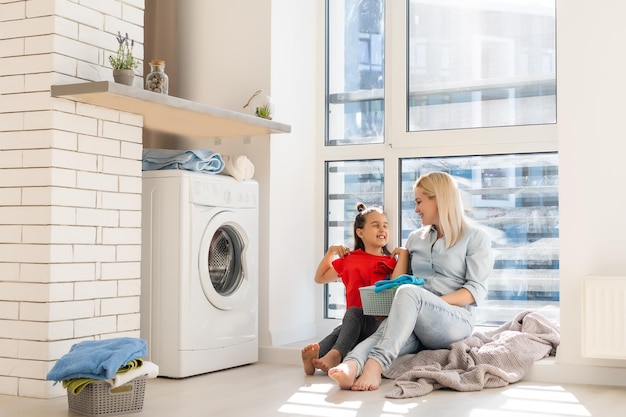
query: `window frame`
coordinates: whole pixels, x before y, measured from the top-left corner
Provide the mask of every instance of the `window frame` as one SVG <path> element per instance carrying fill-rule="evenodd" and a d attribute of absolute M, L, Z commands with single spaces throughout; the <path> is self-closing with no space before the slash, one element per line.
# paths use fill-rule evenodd
<path fill-rule="evenodd" d="M 402 158 L 441 157 L 546 152 L 558 152 L 558 96 L 557 101 L 557 122 L 548 124 L 408 132 L 407 95 L 408 84 L 407 55 L 408 46 L 407 27 L 408 1 L 386 0 L 385 21 L 385 113 L 384 117 L 385 129 L 384 142 L 379 144 L 361 144 L 334 146 L 326 145 L 327 137 L 318 141 L 317 165 L 321 172 L 320 180 L 325 184 L 321 189 L 325 201 L 327 193 L 324 168 L 327 161 L 371 159 L 382 159 L 384 167 L 384 183 L 385 209 L 391 229 L 389 247 L 394 248 L 400 244 L 402 231 L 400 223 L 401 191 L 400 165 Z M 324 1 L 325 36 L 324 63 L 324 89 L 320 95 L 325 108 L 324 123 L 328 123 L 328 107 L 326 97 L 328 82 L 328 71 L 326 67 L 328 40 L 327 14 L 328 10 Z M 325 306 L 322 306 L 320 329 L 330 329 L 339 321 L 335 319 L 325 319 Z M 331 242 L 327 241 L 328 218 L 324 213 L 323 219 L 322 248 L 324 254 Z M 318 300 L 324 300 L 325 286 L 318 286 L 316 294 Z M 322 132 L 326 135 L 328 131 L 325 125 Z"/>

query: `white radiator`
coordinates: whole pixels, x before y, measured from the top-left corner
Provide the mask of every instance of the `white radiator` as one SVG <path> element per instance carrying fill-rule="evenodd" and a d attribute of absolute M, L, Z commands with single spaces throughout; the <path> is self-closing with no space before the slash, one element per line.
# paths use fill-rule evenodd
<path fill-rule="evenodd" d="M 582 356 L 590 358 L 619 359 L 626 359 L 626 277 L 589 276 L 584 278 L 583 284 L 582 327 Z"/>

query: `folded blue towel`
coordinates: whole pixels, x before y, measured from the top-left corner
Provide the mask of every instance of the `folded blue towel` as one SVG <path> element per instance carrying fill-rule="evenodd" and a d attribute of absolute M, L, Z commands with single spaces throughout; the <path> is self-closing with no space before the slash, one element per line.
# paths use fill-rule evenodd
<path fill-rule="evenodd" d="M 153 170 L 177 169 L 193 171 L 216 174 L 221 172 L 224 168 L 225 164 L 221 155 L 212 151 L 201 149 L 183 151 L 179 150 L 155 149 L 143 149 L 142 170 L 146 171 Z"/>
<path fill-rule="evenodd" d="M 46 376 L 47 380 L 60 381 L 77 378 L 111 379 L 121 367 L 131 361 L 147 354 L 147 342 L 142 339 L 125 337 L 93 341 L 84 341 L 73 345 L 68 353 L 62 356 L 55 364 Z"/>
<path fill-rule="evenodd" d="M 404 274 L 392 280 L 381 280 L 376 282 L 375 285 L 374 292 L 377 293 L 385 289 L 396 287 L 400 285 L 407 284 L 424 285 L 425 281 L 421 278 L 406 274 Z"/>

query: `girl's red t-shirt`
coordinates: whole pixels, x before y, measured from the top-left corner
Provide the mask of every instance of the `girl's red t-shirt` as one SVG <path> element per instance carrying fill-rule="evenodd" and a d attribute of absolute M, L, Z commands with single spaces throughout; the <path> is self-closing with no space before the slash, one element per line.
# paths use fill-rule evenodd
<path fill-rule="evenodd" d="M 346 257 L 334 260 L 332 264 L 338 275 L 342 280 L 346 288 L 346 298 L 347 308 L 354 306 L 362 308 L 362 304 L 359 289 L 360 287 L 373 285 L 377 281 L 388 278 L 388 275 L 392 273 L 396 265 L 397 261 L 395 258 L 387 255 L 373 255 L 359 249 L 350 252 Z"/>

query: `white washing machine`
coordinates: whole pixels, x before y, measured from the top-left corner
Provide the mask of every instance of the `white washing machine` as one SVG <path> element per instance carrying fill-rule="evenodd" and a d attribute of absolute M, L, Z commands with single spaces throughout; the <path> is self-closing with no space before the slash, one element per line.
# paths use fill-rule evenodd
<path fill-rule="evenodd" d="M 148 343 L 148 359 L 159 366 L 160 376 L 181 378 L 256 362 L 258 358 L 258 183 L 254 181 L 240 182 L 229 176 L 177 170 L 144 171 L 142 204 L 141 335 Z"/>

